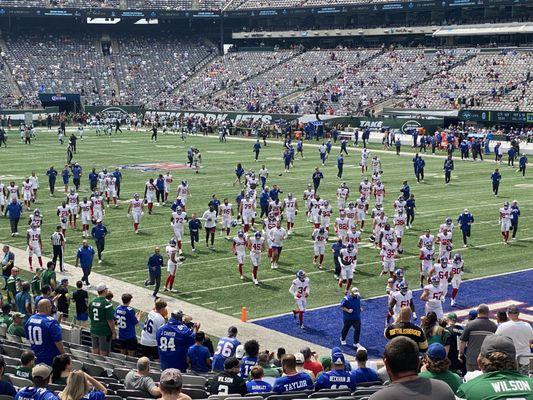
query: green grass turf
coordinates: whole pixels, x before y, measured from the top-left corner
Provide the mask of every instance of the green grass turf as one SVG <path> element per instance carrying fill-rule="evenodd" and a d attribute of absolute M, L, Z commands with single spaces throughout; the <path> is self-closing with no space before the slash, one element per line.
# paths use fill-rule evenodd
<path fill-rule="evenodd" d="M 270 144 L 262 149 L 259 163 L 253 161 L 252 142 L 232 140 L 222 144 L 215 138 L 189 137 L 184 144 L 176 135 L 161 136 L 156 144 L 151 143 L 147 133 L 127 132 L 109 137 L 95 137 L 94 131 L 86 130 L 85 141 L 78 141 L 78 153 L 74 158 L 84 167 L 83 190 L 79 196 L 89 195 L 86 175 L 94 165 L 97 169 L 137 163 L 168 162 L 185 163 L 187 146 L 194 145 L 202 150 L 203 166 L 199 175 L 188 169 L 174 170 L 173 191 L 181 179 L 188 179 L 192 193 L 187 206 L 189 216 L 192 212 L 203 213 L 212 194 L 216 193 L 219 199 L 227 197 L 233 202 L 240 189 L 232 186 L 236 162 L 242 162 L 245 168 L 259 169 L 264 162 L 271 173 L 267 185 L 277 183 L 285 193 L 293 192 L 299 200 L 300 212 L 297 217 L 295 233 L 285 242 L 279 269 L 271 271 L 266 255 L 259 273 L 261 287 L 255 287 L 250 280 L 240 281 L 236 268 L 236 260 L 230 250 L 230 243 L 217 232 L 214 252 L 206 248 L 201 235 L 197 253 L 191 253 L 187 235 L 184 242 L 185 263 L 178 272 L 175 287 L 181 292 L 173 296 L 231 315 L 239 315 L 242 306 L 247 306 L 249 319 L 289 312 L 294 305 L 288 290 L 296 270 L 303 268 L 310 275 L 311 289 L 309 308 L 336 304 L 342 295 L 333 277 L 331 253 L 326 254 L 325 271 L 319 271 L 312 263 L 311 225 L 305 221 L 301 196 L 318 161 L 317 148 L 304 145 L 305 160 L 295 160 L 295 167 L 289 174 L 277 175 L 283 172 L 281 143 Z M 505 165 L 500 166 L 503 176 L 498 199 L 492 195 L 490 177 L 494 162 L 462 162 L 457 159 L 451 187 L 443 184 L 442 159 L 426 158 L 426 183 L 417 185 L 414 178 L 411 157 L 399 157 L 391 152 L 379 155 L 383 165 L 383 180 L 388 191 L 384 204 L 388 215 L 392 219 L 392 203 L 397 197 L 402 181 L 408 178 L 417 201 L 417 213 L 413 229 L 407 231 L 403 244 L 405 251 L 396 264 L 406 269 L 412 289 L 418 286 L 417 240 L 423 229 L 430 227 L 434 234 L 447 215 L 455 219 L 466 206 L 472 211 L 476 220 L 472 230 L 471 247 L 464 251 L 458 229 L 454 235 L 456 249 L 463 253 L 466 269 L 465 279 L 526 268 L 533 253 L 533 224 L 530 211 L 533 204 L 533 183 L 529 177 L 524 178 Z M 168 207 L 155 207 L 155 215 L 143 217 L 140 235 L 134 235 L 131 220 L 126 215 L 127 204 L 123 203 L 118 209 L 108 208 L 104 221 L 109 230 L 103 264 L 94 266 L 95 271 L 141 286 L 147 274 L 146 261 L 155 245 L 165 245 L 173 234 L 169 222 L 170 212 Z M 45 172 L 51 164 L 61 171 L 65 158 L 65 147 L 57 144 L 56 134 L 39 132 L 38 139 L 29 146 L 18 143 L 16 131 L 9 136 L 8 149 L 0 149 L 2 163 L 1 178 L 6 184 L 14 176 L 18 184 L 34 170 L 38 173 L 41 187 L 37 204 L 44 213 L 45 221 L 43 235 L 45 253 L 52 251 L 48 238 L 57 222 L 55 210 L 63 198 L 61 178 L 54 198 L 49 197 Z M 384 294 L 385 278 L 379 278 L 380 267 L 378 250 L 362 247 L 359 252 L 358 267 L 355 282 L 365 297 Z M 521 207 L 519 240 L 508 246 L 502 245 L 498 222 L 498 210 L 503 201 L 517 199 Z M 145 181 L 157 174 L 127 169 L 123 171 L 122 200 L 130 199 L 135 192 L 143 193 Z M 339 184 L 335 160 L 337 151 L 334 147 L 331 157 L 323 171 L 325 176 L 319 191 L 336 209 L 335 192 Z M 350 151 L 350 156 L 345 157 L 345 180 L 354 193 L 360 181 L 359 152 Z M 65 261 L 73 263 L 77 247 L 81 242 L 81 231 L 69 229 Z M 25 249 L 24 237 L 10 238 L 8 221 L 0 218 L 0 241 Z M 244 274 L 250 278 L 251 266 L 247 255 Z M 363 234 L 363 245 L 368 243 L 369 231 L 368 227 Z"/>

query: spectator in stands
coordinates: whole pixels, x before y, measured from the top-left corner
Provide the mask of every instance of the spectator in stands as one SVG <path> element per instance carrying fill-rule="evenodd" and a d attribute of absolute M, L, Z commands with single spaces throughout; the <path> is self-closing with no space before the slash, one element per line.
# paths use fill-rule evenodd
<path fill-rule="evenodd" d="M 271 384 L 263 380 L 264 376 L 264 372 L 262 367 L 258 365 L 252 367 L 250 372 L 251 380 L 246 383 L 247 391 L 249 394 L 262 393 L 267 393 L 272 391 L 272 387 Z"/>
<path fill-rule="evenodd" d="M 7 303 L 2 305 L 2 314 L 0 314 L 0 326 L 1 326 L 7 329 L 12 322 L 11 313 L 12 308 L 11 304 Z"/>
<path fill-rule="evenodd" d="M 4 377 L 5 368 L 6 366 L 4 358 L 0 354 L 0 395 L 15 396 L 16 392 L 15 388 L 13 386 L 10 382 L 4 380 L 3 375 Z"/>
<path fill-rule="evenodd" d="M 396 322 L 388 326 L 385 330 L 385 336 L 389 341 L 399 336 L 405 336 L 415 341 L 418 345 L 421 352 L 426 352 L 428 345 L 427 340 L 423 330 L 418 326 L 412 323 L 411 324 L 412 312 L 409 307 L 402 307 L 400 311 L 398 323 Z"/>
<path fill-rule="evenodd" d="M 392 399 L 419 400 L 454 400 L 455 398 L 452 390 L 443 382 L 432 379 L 424 378 L 418 376 L 419 362 L 419 348 L 416 342 L 409 338 L 404 336 L 394 337 L 386 346 L 383 359 L 387 372 L 391 379 L 391 384 L 376 392 L 370 396 L 370 400 L 388 400 Z"/>
<path fill-rule="evenodd" d="M 95 288 L 99 296 L 92 300 L 89 306 L 89 316 L 91 323 L 90 329 L 92 342 L 92 350 L 93 354 L 99 354 L 105 356 L 109 354 L 112 340 L 116 337 L 113 305 L 106 297 L 108 290 L 106 283 L 101 283 Z"/>
<path fill-rule="evenodd" d="M 282 359 L 283 376 L 275 380 L 272 391 L 278 393 L 292 392 L 308 390 L 313 390 L 313 382 L 309 374 L 302 372 L 298 372 L 296 369 L 296 360 L 295 356 L 291 354 L 287 354 Z"/>
<path fill-rule="evenodd" d="M 209 350 L 203 344 L 205 340 L 205 333 L 200 331 L 195 334 L 195 343 L 191 346 L 189 348 L 187 352 L 187 357 L 188 369 L 192 372 L 201 374 L 210 372 L 211 366 L 211 356 Z"/>
<path fill-rule="evenodd" d="M 529 323 L 524 321 L 519 321 L 519 316 L 520 312 L 517 306 L 508 306 L 507 313 L 510 320 L 502 324 L 497 329 L 495 333 L 511 338 L 515 346 L 517 357 L 524 356 L 518 359 L 518 369 L 522 374 L 527 375 L 529 371 L 530 360 L 528 356 L 531 352 L 531 344 L 533 344 L 533 329 Z"/>
<path fill-rule="evenodd" d="M 88 292 L 83 289 L 83 283 L 81 280 L 76 282 L 76 286 L 77 290 L 73 292 L 72 297 L 74 301 L 76 310 L 76 314 L 74 322 L 79 324 L 83 326 L 87 326 L 88 316 Z"/>
<path fill-rule="evenodd" d="M 498 310 L 496 314 L 496 322 L 498 326 L 508 321 L 509 321 L 507 314 L 508 313 L 504 310 Z"/>
<path fill-rule="evenodd" d="M 332 355 L 332 370 L 327 372 L 322 372 L 317 378 L 315 385 L 315 390 L 342 388 L 347 387 L 352 393 L 356 388 L 356 384 L 355 375 L 345 370 L 345 359 L 343 353 L 336 353 Z"/>
<path fill-rule="evenodd" d="M 11 335 L 23 338 L 25 337 L 24 322 L 24 314 L 23 314 L 19 312 L 16 312 L 12 314 L 13 323 L 8 327 L 7 333 Z"/>
<path fill-rule="evenodd" d="M 51 380 L 53 384 L 62 385 L 67 385 L 67 380 L 72 371 L 72 360 L 69 354 L 62 354 L 55 357 L 52 363 L 52 373 Z"/>
<path fill-rule="evenodd" d="M 137 371 L 133 370 L 129 371 L 124 380 L 124 388 L 128 390 L 138 390 L 146 393 L 155 398 L 160 397 L 161 395 L 161 391 L 154 381 L 149 375 L 150 367 L 150 361 L 148 357 L 140 357 L 137 362 Z"/>
<path fill-rule="evenodd" d="M 239 394 L 243 396 L 247 393 L 246 381 L 239 376 L 240 370 L 240 364 L 238 359 L 234 357 L 225 358 L 224 365 L 224 370 L 214 377 L 211 386 L 211 394 L 225 394 L 223 395 L 232 394 Z"/>
<path fill-rule="evenodd" d="M 304 355 L 301 353 L 295 353 L 294 355 L 296 362 L 296 371 L 306 373 L 310 376 L 313 381 L 315 380 L 316 376 L 311 370 L 307 369 L 304 367 L 305 359 Z"/>
<path fill-rule="evenodd" d="M 264 376 L 264 381 L 265 380 L 272 384 L 274 383 L 275 378 L 277 378 L 281 375 L 279 369 L 273 364 L 274 360 L 270 359 L 271 355 L 268 351 L 264 351 L 259 353 L 258 358 L 257 365 L 262 367 Z"/>
<path fill-rule="evenodd" d="M 381 381 L 375 370 L 370 368 L 367 368 L 366 365 L 368 359 L 368 355 L 366 349 L 359 349 L 356 354 L 355 358 L 357 363 L 358 368 L 353 371 L 353 375 L 355 376 L 355 383 L 357 384 L 367 382 L 374 382 Z"/>
<path fill-rule="evenodd" d="M 16 367 L 15 376 L 20 377 L 26 379 L 32 380 L 32 376 L 31 373 L 32 369 L 35 365 L 35 354 L 30 350 L 26 350 L 22 352 L 20 360 L 20 365 Z"/>
<path fill-rule="evenodd" d="M 161 375 L 160 380 L 161 400 L 192 400 L 189 396 L 181 392 L 183 379 L 181 374 L 179 370 L 175 369 L 166 369 Z"/>
<path fill-rule="evenodd" d="M 22 283 L 20 292 L 16 294 L 15 298 L 16 306 L 17 304 L 17 309 L 20 313 L 24 314 L 24 322 L 26 322 L 33 313 L 32 302 L 31 296 L 29 292 L 30 292 L 30 283 L 26 281 Z"/>
<path fill-rule="evenodd" d="M 97 380 L 88 374 L 80 370 L 71 373 L 67 380 L 67 384 L 65 388 L 59 395 L 60 400 L 104 400 L 107 390 L 105 386 Z"/>
<path fill-rule="evenodd" d="M 456 374 L 448 370 L 452 361 L 447 357 L 447 353 L 445 347 L 439 343 L 433 343 L 428 348 L 428 350 L 425 355 L 423 370 L 418 375 L 425 378 L 430 378 L 440 380 L 446 383 L 453 390 L 454 394 L 462 383 L 462 379 Z"/>
<path fill-rule="evenodd" d="M 437 316 L 435 312 L 429 311 L 426 316 L 422 318 L 421 325 L 429 345 L 435 343 L 439 343 L 446 347 L 446 352 L 448 352 L 450 345 L 450 340 L 448 331 L 439 325 Z"/>
<path fill-rule="evenodd" d="M 62 278 L 59 286 L 55 290 L 55 295 L 57 303 L 58 312 L 60 313 L 60 322 L 62 320 L 67 321 L 69 317 L 70 300 L 71 298 L 69 293 L 68 284 L 68 278 Z"/>
<path fill-rule="evenodd" d="M 224 363 L 226 359 L 235 355 L 236 348 L 242 343 L 237 339 L 238 329 L 234 326 L 228 327 L 228 333 L 226 337 L 220 339 L 217 347 L 217 351 L 213 358 L 213 371 L 222 371 L 224 368 Z M 218 350 L 218 348 L 225 348 L 225 354 Z"/>
<path fill-rule="evenodd" d="M 322 371 L 323 371 L 323 368 L 320 362 L 318 361 L 316 353 L 312 352 L 311 351 L 309 347 L 304 347 L 306 348 L 301 349 L 301 352 L 304 356 L 305 360 L 304 364 L 304 368 L 309 370 L 312 371 L 315 377 Z"/>
<path fill-rule="evenodd" d="M 516 357 L 515 346 L 510 338 L 496 334 L 485 337 L 481 346 L 477 360 L 479 367 L 483 373 L 460 386 L 456 394 L 458 399 L 475 400 L 503 400 L 511 398 L 518 398 L 530 399 L 533 385 L 533 378 L 522 375 L 516 370 Z"/>
<path fill-rule="evenodd" d="M 167 308 L 167 303 L 162 300 L 156 300 L 154 309 L 148 313 L 143 330 L 141 334 L 141 346 L 143 355 L 148 357 L 151 359 L 158 359 L 159 357 L 156 335 L 159 328 L 165 324 L 165 317 L 167 313 L 166 306 Z"/>
<path fill-rule="evenodd" d="M 11 274 L 11 269 L 14 267 L 15 255 L 14 253 L 10 251 L 10 247 L 6 245 L 7 246 L 3 246 L 0 262 L 0 266 L 2 267 L 2 276 L 7 284 L 7 280 Z M 5 285 L 4 287 L 3 291 L 4 289 L 5 291 Z"/>
<path fill-rule="evenodd" d="M 55 271 L 55 264 L 51 261 L 49 261 L 46 266 L 46 269 L 42 272 L 41 279 L 41 286 L 43 287 L 47 285 L 51 287 L 53 289 L 55 289 L 56 285 L 56 279 L 57 279 Z"/>
<path fill-rule="evenodd" d="M 200 325 L 195 323 L 192 330 L 183 323 L 183 315 L 182 311 L 174 311 L 171 315 L 167 323 L 158 329 L 156 337 L 161 365 L 161 370 L 172 368 L 176 368 L 183 372 L 187 371 L 187 358 L 188 350 L 195 342 L 195 335 Z M 173 345 L 168 344 L 172 340 Z"/>
<path fill-rule="evenodd" d="M 16 395 L 14 400 L 24 400 L 28 399 L 39 400 L 58 400 L 58 397 L 51 391 L 46 388 L 50 381 L 51 369 L 47 364 L 39 364 L 32 368 L 33 385 L 20 389 Z"/>
<path fill-rule="evenodd" d="M 481 304 L 477 309 L 477 318 L 467 323 L 460 339 L 459 357 L 465 356 L 466 347 L 468 350 L 466 353 L 466 365 L 467 371 L 474 371 L 479 369 L 477 361 L 481 346 L 485 337 L 496 331 L 497 327 L 495 323 L 489 320 L 489 307 L 485 304 Z"/>
<path fill-rule="evenodd" d="M 459 345 L 459 338 L 465 328 L 457 322 L 458 319 L 456 313 L 451 313 L 447 315 L 447 321 L 448 325 L 446 329 L 450 332 L 450 346 L 448 352 L 448 357 L 451 361 L 450 370 L 457 373 L 462 376 L 466 373 L 466 368 L 464 363 L 460 360 L 458 356 Z"/>
<path fill-rule="evenodd" d="M 37 305 L 37 313 L 30 317 L 25 326 L 26 334 L 26 338 L 31 342 L 31 350 L 36 354 L 36 363 L 39 364 L 43 363 L 51 366 L 54 357 L 65 352 L 63 346 L 61 328 L 57 320 L 53 318 L 49 318 L 52 310 L 52 303 L 47 299 L 41 299 Z"/>

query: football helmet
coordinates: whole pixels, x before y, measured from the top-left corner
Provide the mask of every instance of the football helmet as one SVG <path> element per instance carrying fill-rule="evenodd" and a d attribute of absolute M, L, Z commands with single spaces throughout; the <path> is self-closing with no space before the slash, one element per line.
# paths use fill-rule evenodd
<path fill-rule="evenodd" d="M 430 282 L 435 288 L 438 288 L 440 285 L 440 279 L 439 277 L 435 275 L 436 276 L 431 277 Z"/>
<path fill-rule="evenodd" d="M 402 268 L 399 268 L 395 270 L 395 276 L 399 279 L 403 278 L 404 274 L 404 272 Z"/>
<path fill-rule="evenodd" d="M 405 295 L 408 291 L 409 290 L 408 285 L 406 281 L 402 281 L 398 286 L 401 294 Z"/>
<path fill-rule="evenodd" d="M 176 242 L 174 238 L 171 238 L 169 241 L 169 245 L 173 247 L 177 246 L 176 245 Z"/>
<path fill-rule="evenodd" d="M 296 276 L 300 281 L 304 281 L 306 277 L 306 274 L 304 270 L 299 270 L 296 272 Z"/>
<path fill-rule="evenodd" d="M 256 239 L 260 239 L 261 237 L 261 232 L 257 231 L 254 236 L 255 236 Z"/>

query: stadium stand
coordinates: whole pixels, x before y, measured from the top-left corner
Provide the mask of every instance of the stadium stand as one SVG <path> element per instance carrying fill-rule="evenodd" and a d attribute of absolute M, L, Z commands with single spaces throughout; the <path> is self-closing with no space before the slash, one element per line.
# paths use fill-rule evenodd
<path fill-rule="evenodd" d="M 60 7 L 83 8 L 87 7 L 96 8 L 118 8 L 120 5 L 120 0 L 47 0 L 0 0 L 0 5 L 5 6 L 28 7 Z"/>

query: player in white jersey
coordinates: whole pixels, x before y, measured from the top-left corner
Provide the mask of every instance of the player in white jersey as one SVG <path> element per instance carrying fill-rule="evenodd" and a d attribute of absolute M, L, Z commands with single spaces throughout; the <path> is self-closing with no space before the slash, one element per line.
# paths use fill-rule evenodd
<path fill-rule="evenodd" d="M 169 171 L 164 175 L 164 202 L 166 203 L 168 200 L 168 196 L 170 192 L 171 188 L 171 185 L 173 181 L 173 178 Z"/>
<path fill-rule="evenodd" d="M 41 228 L 43 223 L 43 217 L 39 209 L 37 207 L 29 217 L 29 225 L 35 224 L 36 227 Z"/>
<path fill-rule="evenodd" d="M 332 212 L 332 208 L 328 201 L 324 200 L 322 205 L 320 209 L 321 219 L 321 227 L 323 227 L 328 233 L 329 235 L 329 230 Z"/>
<path fill-rule="evenodd" d="M 401 248 L 401 242 L 404 235 L 406 224 L 407 218 L 403 210 L 398 210 L 393 220 L 394 224 L 395 234 L 397 238 L 397 242 L 399 247 L 400 250 Z"/>
<path fill-rule="evenodd" d="M 27 231 L 27 246 L 29 266 L 31 271 L 33 271 L 33 255 L 35 255 L 38 259 L 39 266 L 42 268 L 43 267 L 43 263 L 41 255 L 42 243 L 41 236 L 41 232 L 40 228 L 35 225 L 37 224 L 31 224 L 30 228 Z"/>
<path fill-rule="evenodd" d="M 433 247 L 435 240 L 429 229 L 427 229 L 424 233 L 424 234 L 419 237 L 418 246 L 420 248 L 427 247 L 427 245 L 430 245 L 433 249 Z"/>
<path fill-rule="evenodd" d="M 404 283 L 404 273 L 403 269 L 399 268 L 395 270 L 395 271 L 393 276 L 388 278 L 386 288 L 386 292 L 388 296 L 387 304 L 390 306 L 394 293 L 398 292 L 400 289 L 400 285 Z M 392 313 L 389 306 L 387 312 L 386 321 L 386 325 L 388 325 L 393 315 L 393 311 Z"/>
<path fill-rule="evenodd" d="M 145 183 L 144 199 L 147 205 L 149 215 L 150 214 L 152 214 L 153 206 L 153 205 L 156 200 L 156 195 L 157 189 L 153 178 L 151 178 Z"/>
<path fill-rule="evenodd" d="M 382 260 L 382 270 L 380 274 L 380 277 L 384 275 L 388 272 L 390 277 L 393 277 L 395 268 L 395 260 L 398 254 L 398 245 L 393 236 L 389 236 L 386 240 L 383 241 L 382 247 L 380 253 Z"/>
<path fill-rule="evenodd" d="M 352 225 L 350 221 L 346 216 L 346 214 L 344 210 L 340 210 L 340 215 L 335 221 L 334 227 L 337 237 L 343 241 L 343 243 L 346 243 L 346 237 L 348 230 L 351 226 Z"/>
<path fill-rule="evenodd" d="M 310 203 L 309 204 L 308 213 L 310 220 L 314 225 L 315 229 L 320 227 L 321 223 L 321 208 L 323 204 L 323 201 L 321 200 L 319 195 L 315 195 L 315 198 L 311 199 Z"/>
<path fill-rule="evenodd" d="M 444 228 L 443 231 L 438 234 L 437 237 L 436 241 L 439 245 L 439 257 L 445 254 L 447 250 L 447 246 L 452 243 L 452 236 L 451 232 L 448 231 L 447 228 Z"/>
<path fill-rule="evenodd" d="M 173 229 L 174 233 L 175 241 L 176 239 L 178 251 L 181 256 L 182 252 L 182 244 L 184 233 L 184 227 L 187 220 L 188 220 L 187 215 L 182 209 L 181 207 L 177 207 L 175 212 L 172 213 L 171 220 L 171 225 Z"/>
<path fill-rule="evenodd" d="M 417 317 L 415 311 L 412 291 L 408 287 L 407 281 L 402 281 L 399 285 L 399 290 L 395 291 L 391 294 L 391 299 L 389 303 L 389 313 L 393 316 L 394 321 L 398 321 L 401 308 L 408 307 L 412 310 L 414 319 L 418 318 Z"/>
<path fill-rule="evenodd" d="M 8 203 L 12 202 L 12 200 L 18 200 L 20 196 L 18 184 L 16 186 L 14 181 L 11 181 L 8 187 L 6 188 L 8 196 Z"/>
<path fill-rule="evenodd" d="M 74 188 L 71 188 L 68 195 L 67 196 L 67 203 L 70 209 L 71 213 L 69 216 L 69 224 L 71 227 L 76 228 L 76 222 L 78 213 L 79 195 L 76 193 Z"/>
<path fill-rule="evenodd" d="M 359 193 L 366 198 L 370 198 L 370 196 L 372 188 L 371 184 L 368 179 L 368 177 L 365 177 L 363 181 L 360 183 L 359 188 Z"/>
<path fill-rule="evenodd" d="M 292 193 L 288 193 L 287 198 L 285 198 L 283 203 L 282 210 L 285 214 L 286 223 L 288 235 L 292 234 L 292 230 L 294 226 L 295 220 L 295 216 L 297 215 L 298 207 L 297 200 Z"/>
<path fill-rule="evenodd" d="M 371 177 L 371 183 L 373 190 L 377 184 L 378 181 L 381 181 L 381 174 L 379 173 L 373 173 Z"/>
<path fill-rule="evenodd" d="M 423 294 L 422 292 L 421 299 L 422 301 L 426 302 L 425 309 L 426 314 L 431 311 L 435 312 L 438 319 L 442 319 L 444 316 L 442 304 L 445 298 L 442 291 L 440 279 L 436 276 L 430 277 L 430 283 L 424 287 Z"/>
<path fill-rule="evenodd" d="M 352 244 L 354 247 L 356 253 L 358 253 L 358 244 L 360 243 L 361 239 L 361 231 L 357 229 L 357 226 L 353 225 L 352 225 L 346 235 L 346 240 L 347 244 Z"/>
<path fill-rule="evenodd" d="M 110 205 L 110 200 L 111 198 L 116 209 L 118 207 L 117 200 L 117 192 L 116 188 L 117 182 L 116 177 L 115 177 L 110 173 L 108 173 L 105 179 L 105 191 L 107 203 L 107 207 L 111 206 Z"/>
<path fill-rule="evenodd" d="M 258 285 L 260 283 L 257 279 L 258 269 L 261 263 L 261 254 L 264 249 L 264 239 L 259 231 L 254 234 L 254 236 L 248 239 L 247 246 L 250 252 L 250 257 L 252 264 L 252 273 L 254 284 Z"/>
<path fill-rule="evenodd" d="M 247 242 L 243 231 L 239 230 L 236 235 L 233 239 L 232 246 L 232 250 L 237 258 L 238 270 L 240 275 L 240 279 L 243 280 L 244 278 L 243 272 L 243 268 L 245 257 L 245 253 Z"/>
<path fill-rule="evenodd" d="M 344 211 L 346 215 L 346 217 L 350 222 L 350 226 L 356 224 L 357 212 L 357 210 L 354 202 L 350 202 L 348 205 L 348 209 L 347 207 Z"/>
<path fill-rule="evenodd" d="M 428 242 L 420 249 L 419 258 L 421 262 L 420 265 L 420 287 L 423 288 L 425 279 L 429 279 L 429 272 L 432 268 L 434 257 L 434 249 L 432 243 Z"/>
<path fill-rule="evenodd" d="M 233 219 L 234 213 L 233 206 L 226 197 L 222 203 L 219 207 L 219 212 L 221 216 L 221 232 L 226 232 L 226 239 L 230 239 L 229 237 L 231 228 L 233 224 Z"/>
<path fill-rule="evenodd" d="M 311 236 L 311 237 L 314 242 L 314 251 L 313 264 L 316 265 L 318 259 L 318 268 L 321 269 L 323 268 L 323 261 L 325 252 L 325 248 L 327 243 L 328 237 L 328 232 L 322 227 L 320 228 L 315 228 Z"/>
<path fill-rule="evenodd" d="M 360 161 L 361 169 L 361 173 L 363 174 L 368 171 L 368 161 L 370 156 L 370 152 L 365 148 L 364 148 L 361 153 L 361 163 Z"/>
<path fill-rule="evenodd" d="M 167 269 L 168 275 L 164 287 L 164 291 L 177 292 L 173 288 L 174 281 L 178 266 L 178 259 L 177 255 L 176 242 L 174 239 L 170 239 L 169 243 L 166 247 L 166 254 L 168 259 L 167 262 Z"/>
<path fill-rule="evenodd" d="M 382 230 L 380 232 L 378 241 L 379 243 L 379 247 L 381 248 L 385 242 L 393 241 L 396 242 L 396 237 L 394 231 L 391 227 L 390 224 L 386 223 Z"/>
<path fill-rule="evenodd" d="M 276 200 L 270 201 L 269 206 L 269 213 L 271 213 L 273 214 L 275 218 L 281 218 L 282 211 L 283 205 L 284 204 L 280 203 L 279 198 L 274 199 Z"/>
<path fill-rule="evenodd" d="M 5 186 L 0 180 L 0 216 L 3 215 L 4 215 L 4 211 L 6 202 L 6 191 Z"/>
<path fill-rule="evenodd" d="M 186 204 L 189 196 L 191 196 L 191 195 L 187 181 L 183 180 L 185 181 L 182 181 L 180 186 L 177 189 L 177 196 L 181 198 L 183 206 L 183 210 L 186 211 Z"/>
<path fill-rule="evenodd" d="M 356 220 L 355 220 L 359 225 L 361 230 L 364 230 L 365 220 L 366 216 L 366 212 L 368 208 L 368 202 L 367 199 L 369 198 L 362 195 L 361 196 L 356 202 Z"/>
<path fill-rule="evenodd" d="M 373 174 L 380 173 L 382 168 L 380 159 L 376 156 L 373 156 L 371 163 L 372 168 L 372 172 Z"/>
<path fill-rule="evenodd" d="M 100 193 L 104 193 L 105 191 L 105 181 L 107 174 L 107 170 L 105 169 L 98 173 L 98 186 Z"/>
<path fill-rule="evenodd" d="M 29 179 L 29 178 L 23 182 L 22 187 L 23 189 L 22 194 L 24 206 L 28 212 L 30 209 L 31 203 L 33 199 L 33 194 L 32 185 Z"/>
<path fill-rule="evenodd" d="M 499 222 L 503 239 L 504 244 L 508 244 L 509 237 L 509 233 L 511 228 L 511 222 L 512 210 L 508 202 L 505 202 L 502 208 L 499 209 Z"/>
<path fill-rule="evenodd" d="M 79 215 L 81 220 L 82 226 L 82 237 L 90 237 L 89 228 L 89 224 L 92 218 L 91 219 L 92 202 L 87 199 L 89 198 L 84 197 L 82 202 L 79 205 Z"/>
<path fill-rule="evenodd" d="M 32 171 L 31 175 L 29 178 L 32 188 L 33 202 L 36 202 L 37 200 L 37 195 L 39 187 L 39 180 L 34 171 Z"/>
<path fill-rule="evenodd" d="M 279 219 L 275 217 L 272 213 L 269 213 L 267 217 L 263 222 L 263 224 L 264 232 L 268 247 L 268 256 L 270 261 L 272 262 L 272 255 L 273 253 L 272 242 L 270 238 L 270 231 L 276 228 L 278 223 Z"/>
<path fill-rule="evenodd" d="M 385 194 L 385 186 L 379 179 L 374 187 L 374 191 L 373 192 L 375 197 L 376 205 L 383 205 L 383 202 Z"/>
<path fill-rule="evenodd" d="M 443 231 L 445 228 L 453 235 L 454 224 L 451 218 L 450 217 L 446 217 L 445 222 L 440 225 L 439 229 L 439 233 Z"/>
<path fill-rule="evenodd" d="M 61 206 L 59 206 L 58 205 L 56 214 L 58 215 L 60 224 L 62 231 L 62 232 L 66 239 L 66 233 L 68 221 L 69 220 L 71 215 L 71 211 L 66 202 L 64 201 Z"/>
<path fill-rule="evenodd" d="M 303 270 L 298 270 L 296 274 L 296 279 L 293 280 L 290 288 L 289 289 L 289 293 L 294 297 L 296 305 L 295 309 L 293 310 L 293 314 L 294 318 L 298 317 L 299 326 L 303 329 L 304 328 L 303 317 L 306 310 L 307 302 L 307 298 L 310 292 L 310 282 Z"/>
<path fill-rule="evenodd" d="M 308 184 L 306 189 L 303 193 L 303 200 L 305 201 L 306 215 L 308 218 L 308 222 L 311 222 L 310 217 L 310 211 L 309 213 L 311 201 L 315 196 L 315 192 L 312 188 L 311 184 Z"/>
<path fill-rule="evenodd" d="M 275 228 L 270 231 L 268 237 L 271 243 L 272 253 L 271 269 L 278 269 L 278 263 L 282 249 L 283 245 L 283 241 L 287 238 L 287 233 L 285 229 L 281 227 L 281 221 L 278 220 Z"/>
<path fill-rule="evenodd" d="M 97 221 L 98 220 L 103 221 L 104 211 L 104 200 L 99 190 L 98 190 L 94 192 L 95 193 L 91 196 L 92 208 L 93 222 Z"/>
<path fill-rule="evenodd" d="M 397 200 L 395 200 L 394 204 L 394 208 L 397 213 L 400 210 L 405 211 L 405 208 L 406 202 L 404 199 L 403 195 L 400 195 Z"/>
<path fill-rule="evenodd" d="M 248 232 L 252 224 L 255 217 L 256 204 L 254 199 L 248 194 L 246 194 L 244 199 L 241 200 L 240 211 L 242 218 L 244 234 Z"/>
<path fill-rule="evenodd" d="M 346 207 L 346 203 L 349 196 L 349 189 L 346 183 L 347 182 L 343 182 L 339 188 L 337 190 L 336 195 L 338 206 L 338 210 L 343 209 Z"/>
<path fill-rule="evenodd" d="M 433 267 L 430 271 L 429 276 L 438 276 L 441 286 L 442 291 L 444 296 L 447 294 L 449 282 L 451 282 L 451 263 L 449 263 L 448 258 L 444 256 L 439 258 L 439 262 L 434 264 Z"/>
<path fill-rule="evenodd" d="M 458 290 L 462 282 L 462 276 L 464 272 L 464 261 L 463 261 L 460 253 L 456 253 L 453 260 L 451 264 L 451 284 L 452 288 L 451 297 L 451 307 L 455 306 L 456 302 L 455 300 L 457 296 Z"/>
<path fill-rule="evenodd" d="M 141 200 L 138 193 L 134 193 L 134 198 L 130 200 L 128 207 L 127 215 L 132 217 L 134 230 L 135 234 L 139 234 L 139 226 L 141 219 L 144 214 L 144 207 L 143 200 Z"/>
<path fill-rule="evenodd" d="M 380 244 L 380 238 L 381 232 L 387 223 L 388 219 L 389 218 L 385 215 L 385 211 L 381 207 L 374 213 L 372 229 L 373 230 L 372 234 L 370 238 L 374 243 L 375 247 L 379 248 Z"/>
<path fill-rule="evenodd" d="M 357 261 L 357 253 L 354 245 L 349 243 L 346 247 L 340 250 L 338 260 L 341 267 L 341 274 L 338 283 L 339 288 L 342 288 L 344 282 L 346 284 L 346 288 L 345 292 L 348 293 L 353 281 L 353 276 Z"/>

